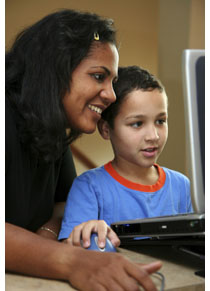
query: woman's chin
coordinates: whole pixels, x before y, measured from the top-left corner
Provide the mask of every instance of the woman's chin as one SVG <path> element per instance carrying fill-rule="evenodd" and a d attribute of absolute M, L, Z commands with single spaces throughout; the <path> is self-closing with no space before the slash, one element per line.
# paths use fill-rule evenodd
<path fill-rule="evenodd" d="M 91 134 L 95 132 L 96 131 L 96 127 L 93 129 L 89 129 L 85 131 L 82 132 L 86 134 Z"/>
<path fill-rule="evenodd" d="M 96 130 L 96 123 L 95 125 L 87 127 L 87 126 L 80 129 L 82 133 L 89 134 L 91 134 L 95 132 Z"/>
<path fill-rule="evenodd" d="M 91 134 L 95 132 L 96 130 L 97 123 L 93 122 L 95 123 L 88 124 L 88 123 L 83 124 L 85 123 L 81 123 L 78 125 L 77 123 L 77 127 L 75 124 L 70 123 L 69 126 L 72 129 L 76 131 L 81 133 L 81 134 L 85 133 L 86 134 Z"/>

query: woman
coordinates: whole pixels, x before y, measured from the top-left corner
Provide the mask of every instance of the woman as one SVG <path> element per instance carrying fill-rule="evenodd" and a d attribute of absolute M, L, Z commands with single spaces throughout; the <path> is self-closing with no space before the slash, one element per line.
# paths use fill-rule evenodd
<path fill-rule="evenodd" d="M 127 260 L 118 254 L 104 254 L 85 250 L 55 241 L 59 230 L 63 207 L 69 189 L 76 175 L 70 151 L 69 144 L 82 133 L 91 133 L 95 131 L 97 122 L 101 118 L 101 114 L 116 98 L 112 86 L 117 77 L 118 57 L 115 38 L 115 32 L 111 21 L 89 13 L 83 13 L 71 10 L 64 10 L 47 16 L 21 33 L 17 38 L 12 47 L 6 54 L 6 180 L 6 270 L 13 271 L 43 277 L 67 280 L 76 288 L 80 290 L 136 290 L 138 282 L 147 290 L 156 290 L 148 274 L 153 272 L 160 268 L 160 262 L 142 267 Z M 100 228 L 111 240 L 115 246 L 119 245 L 119 241 L 115 233 L 102 222 Z"/>

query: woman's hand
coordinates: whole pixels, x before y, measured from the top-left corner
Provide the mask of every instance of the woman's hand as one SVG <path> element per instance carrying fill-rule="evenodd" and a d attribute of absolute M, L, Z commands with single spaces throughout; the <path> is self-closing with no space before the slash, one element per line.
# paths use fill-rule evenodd
<path fill-rule="evenodd" d="M 76 246 L 81 246 L 81 240 L 82 238 L 84 248 L 88 248 L 90 245 L 90 239 L 91 233 L 98 233 L 98 244 L 100 248 L 105 248 L 106 238 L 107 236 L 115 248 L 116 247 L 120 245 L 120 241 L 118 237 L 114 231 L 108 226 L 104 220 L 89 220 L 91 221 L 81 223 L 77 226 L 75 226 L 68 239 L 64 240 L 65 243 Z"/>
<path fill-rule="evenodd" d="M 144 291 L 157 291 L 150 275 L 160 269 L 162 263 L 159 261 L 144 265 L 132 262 L 119 253 L 114 253 L 108 252 L 106 253 L 88 250 L 88 251 L 81 248 L 70 246 L 65 254 L 73 248 L 75 248 L 74 252 L 71 256 L 71 262 L 66 255 L 65 259 L 70 263 L 71 267 L 68 269 L 74 271 L 69 272 L 69 280 L 73 286 L 80 290 L 91 291 L 107 290 L 112 291 L 121 290 L 121 291 L 125 290 L 129 291 L 140 290 L 140 285 Z"/>

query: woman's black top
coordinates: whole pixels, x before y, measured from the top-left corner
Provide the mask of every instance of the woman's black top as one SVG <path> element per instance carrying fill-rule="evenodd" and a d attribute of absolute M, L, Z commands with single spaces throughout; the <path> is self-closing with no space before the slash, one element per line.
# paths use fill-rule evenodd
<path fill-rule="evenodd" d="M 75 167 L 73 161 L 71 152 L 69 147 L 62 157 L 55 162 L 48 163 L 42 162 L 36 158 L 28 151 L 23 147 L 19 139 L 16 124 L 16 113 L 10 105 L 10 101 L 6 97 L 5 108 L 5 175 L 5 216 L 6 222 L 25 228 L 32 231 L 36 231 L 39 227 L 49 220 L 52 214 L 55 202 L 61 202 L 66 200 L 69 190 L 76 175 Z"/>

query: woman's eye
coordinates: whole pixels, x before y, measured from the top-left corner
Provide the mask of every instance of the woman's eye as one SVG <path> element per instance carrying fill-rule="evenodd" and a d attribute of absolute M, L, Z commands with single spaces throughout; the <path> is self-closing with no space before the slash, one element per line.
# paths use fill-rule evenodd
<path fill-rule="evenodd" d="M 131 123 L 131 127 L 136 128 L 140 127 L 142 124 L 142 123 L 143 122 L 140 121 L 136 122 L 132 124 Z"/>
<path fill-rule="evenodd" d="M 97 81 L 101 82 L 105 79 L 105 75 L 103 74 L 96 73 L 92 75 Z"/>

